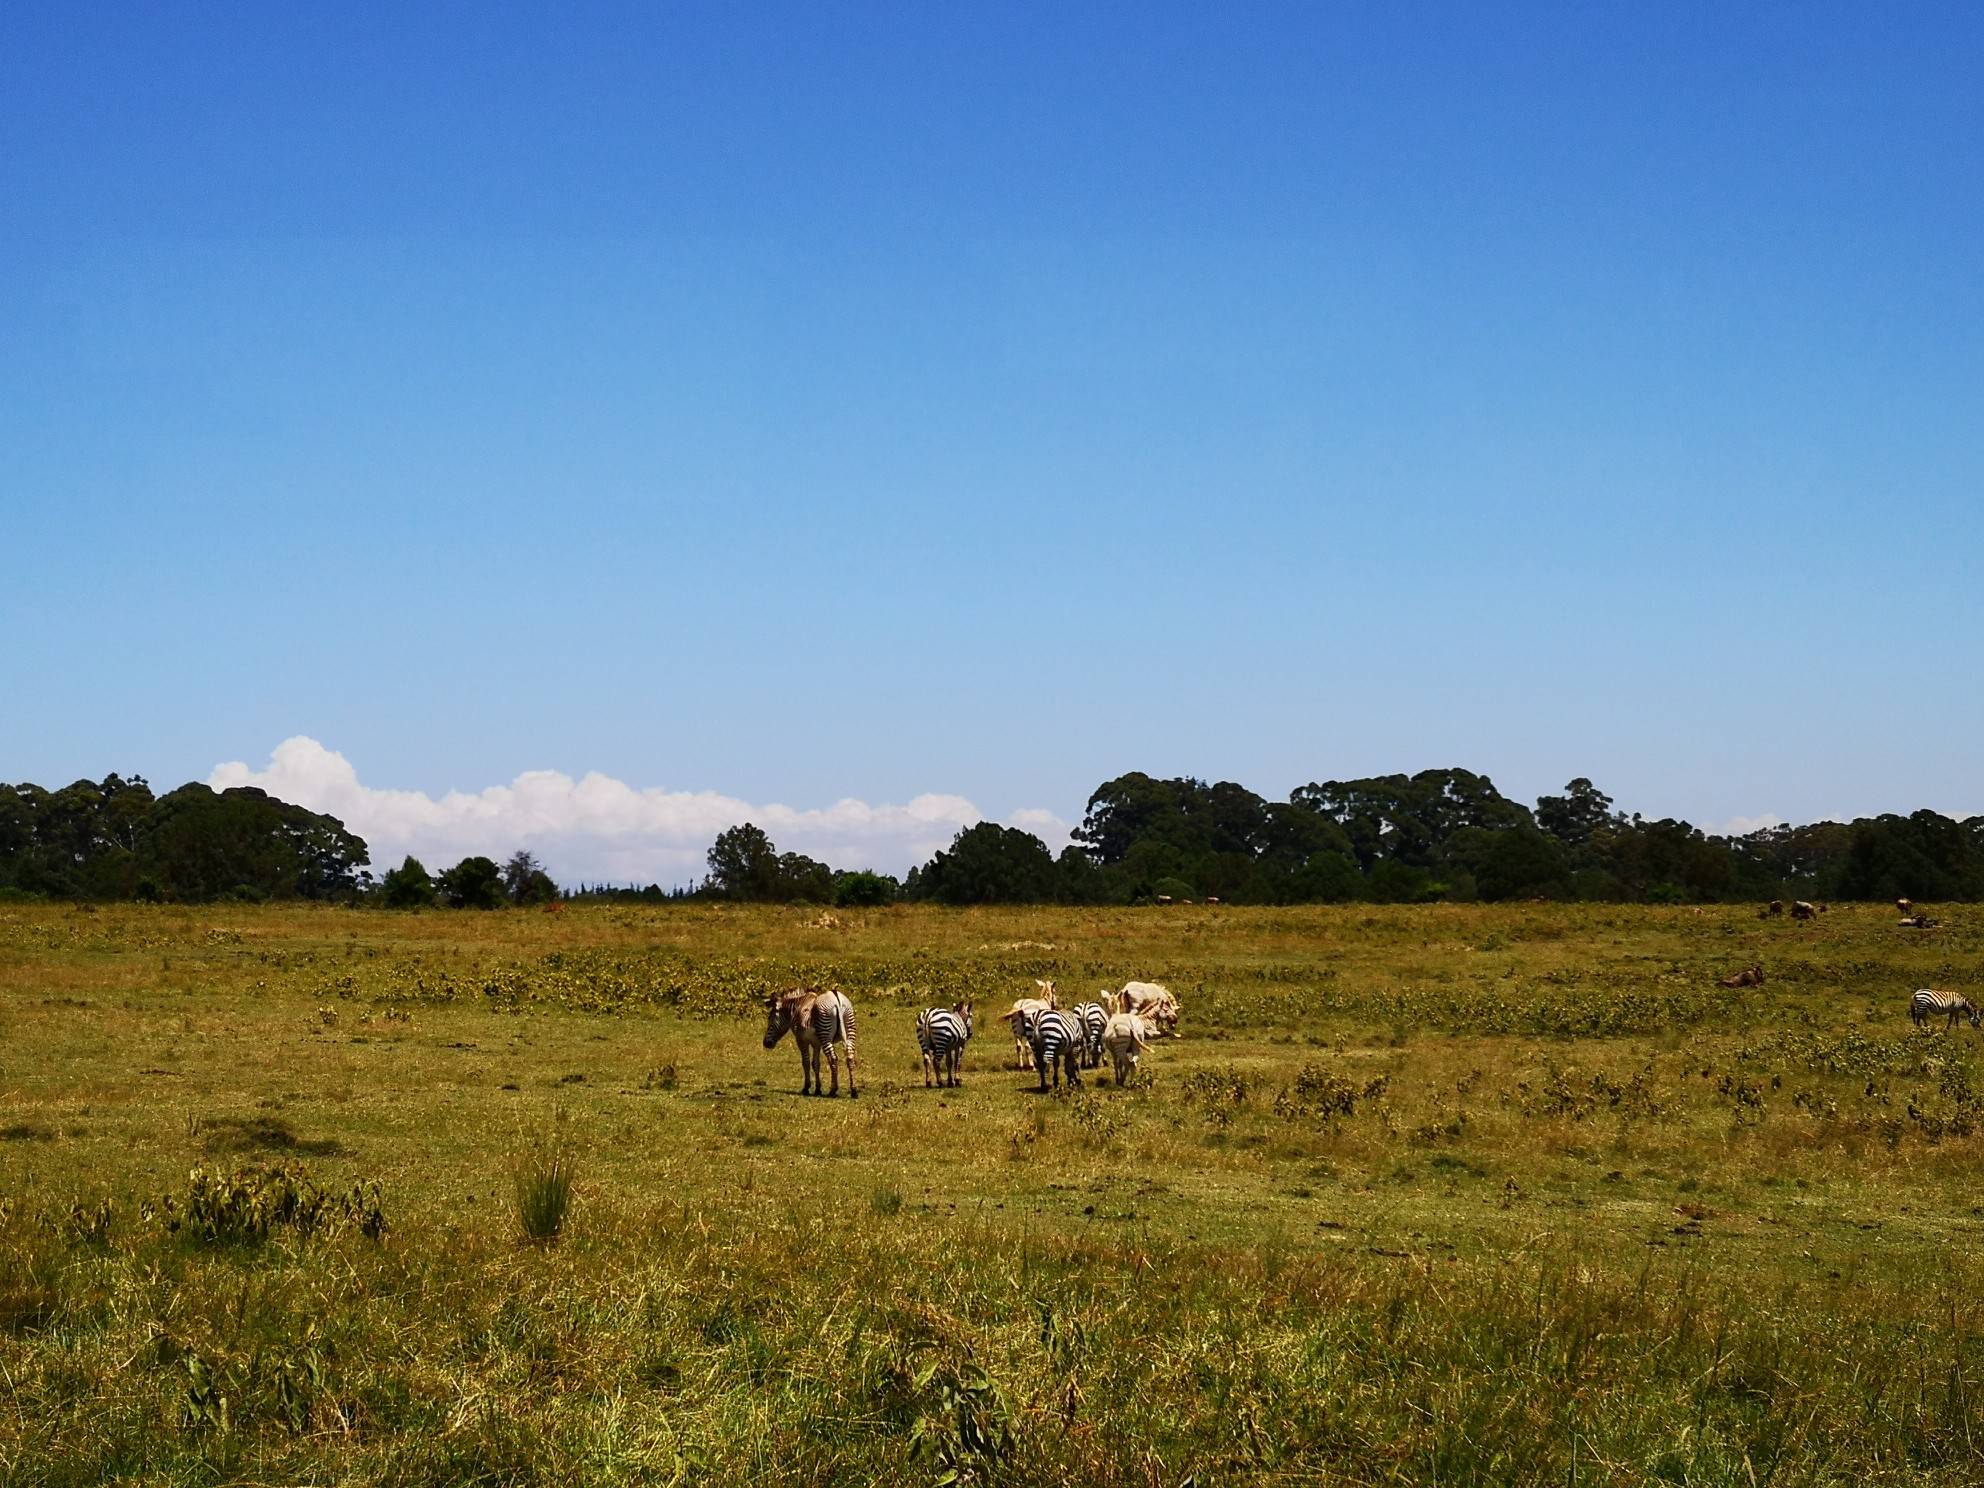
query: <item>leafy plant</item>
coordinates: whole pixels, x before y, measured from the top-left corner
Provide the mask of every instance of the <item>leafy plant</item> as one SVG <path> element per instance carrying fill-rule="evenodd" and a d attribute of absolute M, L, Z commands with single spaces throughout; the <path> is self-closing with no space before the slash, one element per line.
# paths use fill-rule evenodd
<path fill-rule="evenodd" d="M 919 1411 L 912 1432 L 912 1456 L 938 1470 L 931 1482 L 938 1488 L 963 1488 L 983 1481 L 1013 1453 L 1014 1441 L 1009 1408 L 993 1379 L 970 1356 L 968 1348 L 961 1363 L 942 1358 L 932 1361 L 914 1377 Z"/>

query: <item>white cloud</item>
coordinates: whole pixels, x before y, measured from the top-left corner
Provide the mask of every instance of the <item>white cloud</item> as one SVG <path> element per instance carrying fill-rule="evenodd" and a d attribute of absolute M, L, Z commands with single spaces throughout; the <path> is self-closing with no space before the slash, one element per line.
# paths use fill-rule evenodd
<path fill-rule="evenodd" d="M 279 744 L 263 771 L 235 761 L 217 766 L 207 782 L 216 789 L 251 785 L 306 808 L 337 817 L 369 843 L 375 872 L 396 864 L 409 852 L 436 869 L 477 853 L 500 858 L 522 846 L 536 853 L 560 882 L 599 881 L 681 884 L 703 873 L 705 851 L 718 832 L 748 820 L 763 828 L 781 850 L 802 852 L 841 868 L 870 867 L 899 874 L 949 843 L 960 829 L 984 819 L 974 804 L 959 795 L 924 794 L 903 805 L 872 805 L 849 797 L 824 808 L 802 810 L 778 804 L 756 805 L 716 793 L 639 789 L 595 772 L 577 780 L 557 771 L 528 771 L 507 784 L 471 794 L 453 790 L 437 800 L 424 793 L 365 786 L 346 757 L 304 735 Z M 1045 810 L 1024 810 L 1012 819 L 1057 847 L 1066 840 L 1067 826 Z"/>

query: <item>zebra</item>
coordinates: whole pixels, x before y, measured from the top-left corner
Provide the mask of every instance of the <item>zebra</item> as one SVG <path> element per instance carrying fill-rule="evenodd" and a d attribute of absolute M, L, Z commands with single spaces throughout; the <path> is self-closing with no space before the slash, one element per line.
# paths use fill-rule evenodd
<path fill-rule="evenodd" d="M 1168 1033 L 1175 1033 L 1180 1011 L 1175 998 L 1163 985 L 1149 982 L 1127 981 L 1113 1006 L 1114 1011 L 1135 1013 L 1153 1020 L 1165 1028 Z"/>
<path fill-rule="evenodd" d="M 773 1049 L 788 1030 L 793 1034 L 802 1059 L 802 1094 L 838 1096 L 839 1060 L 835 1045 L 845 1045 L 851 1099 L 859 1096 L 855 1078 L 854 1021 L 851 999 L 839 991 L 825 991 L 801 986 L 766 998 L 767 1021 L 763 1044 L 766 1050 Z M 832 1088 L 823 1092 L 820 1065 L 823 1050 L 831 1067 Z"/>
<path fill-rule="evenodd" d="M 1111 1056 L 1115 1085 L 1125 1087 L 1136 1075 L 1140 1056 L 1156 1039 L 1166 1036 L 1164 1030 L 1154 1021 L 1136 1013 L 1116 1013 L 1109 1018 L 1102 1041 Z"/>
<path fill-rule="evenodd" d="M 1039 1090 L 1044 1094 L 1048 1089 L 1048 1070 L 1053 1070 L 1055 1088 L 1059 1088 L 1064 1065 L 1069 1085 L 1077 1088 L 1082 1084 L 1078 1064 L 1084 1041 L 1084 1031 L 1071 1013 L 1047 1009 L 1033 1019 L 1031 1026 L 1031 1044 L 1039 1080 Z"/>
<path fill-rule="evenodd" d="M 1015 1044 L 1016 1067 L 1020 1069 L 1031 1068 L 1033 1063 L 1031 1028 L 1034 1020 L 1040 1013 L 1057 1007 L 1053 981 L 1036 981 L 1041 997 L 1016 999 L 1008 1013 L 1000 1015 L 1001 1021 L 1008 1021 Z"/>
<path fill-rule="evenodd" d="M 1081 1067 L 1090 1069 L 1099 1067 L 1102 1056 L 1102 1037 L 1109 1015 L 1102 1003 L 1092 1001 L 1080 1003 L 1072 1012 L 1081 1028 L 1083 1036 L 1081 1054 Z"/>
<path fill-rule="evenodd" d="M 972 1007 L 967 1000 L 951 1008 L 930 1008 L 918 1014 L 917 1039 L 921 1051 L 927 1089 L 932 1083 L 959 1086 L 963 1051 L 973 1032 Z"/>
<path fill-rule="evenodd" d="M 1910 1016 L 1917 1026 L 1923 1026 L 1934 1014 L 1947 1014 L 1946 1028 L 1953 1029 L 1959 1015 L 1966 1016 L 1973 1029 L 1984 1025 L 1984 1014 L 1964 996 L 1960 994 L 1924 988 L 1916 991 L 1910 1000 Z"/>

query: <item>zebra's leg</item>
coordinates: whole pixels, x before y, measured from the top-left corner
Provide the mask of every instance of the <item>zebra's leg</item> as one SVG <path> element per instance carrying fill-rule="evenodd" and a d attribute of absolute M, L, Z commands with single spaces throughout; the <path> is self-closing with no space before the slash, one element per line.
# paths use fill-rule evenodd
<path fill-rule="evenodd" d="M 826 1093 L 833 1098 L 837 1098 L 839 1094 L 839 1080 L 840 1064 L 837 1046 L 830 1042 L 825 1044 L 825 1054 L 832 1081 L 831 1087 Z"/>
<path fill-rule="evenodd" d="M 855 1040 L 854 1017 L 850 1003 L 844 1003 L 842 1023 L 842 1031 L 845 1043 L 850 1099 L 858 1099 L 858 1088 L 856 1082 Z"/>
<path fill-rule="evenodd" d="M 922 1052 L 922 1062 L 925 1078 L 926 1088 L 931 1088 L 933 1084 L 940 1083 L 940 1078 L 937 1074 L 937 1057 L 933 1049 L 925 1047 Z"/>

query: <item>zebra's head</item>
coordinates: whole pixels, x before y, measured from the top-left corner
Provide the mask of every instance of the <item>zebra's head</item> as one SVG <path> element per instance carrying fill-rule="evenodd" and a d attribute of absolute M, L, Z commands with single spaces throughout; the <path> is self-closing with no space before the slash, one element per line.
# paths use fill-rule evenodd
<path fill-rule="evenodd" d="M 1970 1026 L 1974 1028 L 1984 1027 L 1984 1012 L 1966 998 L 1960 998 L 1958 1002 L 1967 1015 Z"/>
<path fill-rule="evenodd" d="M 962 1019 L 967 1038 L 971 1034 L 973 1026 L 973 1012 L 971 1002 L 967 1000 L 956 1004 L 954 1010 Z"/>
<path fill-rule="evenodd" d="M 774 1048 L 783 1036 L 793 1027 L 795 1002 L 790 994 L 769 996 L 766 1001 L 767 1021 L 763 1043 L 764 1048 L 768 1050 Z"/>

